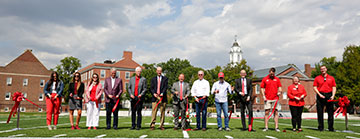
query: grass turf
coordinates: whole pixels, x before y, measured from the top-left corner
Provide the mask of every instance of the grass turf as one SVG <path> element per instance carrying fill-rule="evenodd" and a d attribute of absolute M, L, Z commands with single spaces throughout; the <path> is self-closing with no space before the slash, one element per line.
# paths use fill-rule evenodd
<path fill-rule="evenodd" d="M 7 137 L 19 134 L 26 134 L 21 137 L 52 137 L 61 134 L 67 134 L 63 137 L 95 137 L 101 135 L 106 134 L 105 138 L 111 137 L 132 138 L 138 138 L 143 135 L 148 135 L 147 138 L 183 138 L 184 136 L 181 130 L 173 131 L 172 118 L 166 117 L 165 121 L 171 125 L 165 125 L 166 130 L 164 131 L 157 129 L 153 131 L 149 129 L 150 117 L 143 117 L 142 130 L 130 130 L 131 122 L 130 117 L 119 117 L 119 130 L 110 129 L 112 130 L 105 130 L 105 117 L 100 117 L 100 127 L 96 130 L 87 130 L 86 125 L 86 116 L 82 117 L 80 125 L 81 130 L 71 130 L 68 116 L 60 116 L 59 121 L 58 130 L 47 131 L 45 114 L 37 114 L 29 113 L 31 114 L 22 113 L 21 117 L 20 128 L 24 128 L 24 130 L 8 132 L 1 132 L 1 131 L 10 130 L 16 128 L 16 117 L 11 118 L 12 123 L 8 124 L 0 123 L 0 133 L 0 137 Z M 320 132 L 310 128 L 317 128 L 317 120 L 303 120 L 302 123 L 304 132 L 297 133 L 291 131 L 291 120 L 287 119 L 279 119 L 279 126 L 281 131 L 286 130 L 286 132 L 278 132 L 274 131 L 274 123 L 272 118 L 269 123 L 269 131 L 265 132 L 262 131 L 264 124 L 263 120 L 257 119 L 254 120 L 254 128 L 257 132 L 249 132 L 239 130 L 242 128 L 240 119 L 231 119 L 230 124 L 231 132 L 217 130 L 217 125 L 207 125 L 208 131 L 189 131 L 187 132 L 190 138 L 225 138 L 225 136 L 230 136 L 234 138 L 266 138 L 266 136 L 270 136 L 278 138 L 306 138 L 306 136 L 311 136 L 319 138 L 346 138 L 346 136 L 350 136 L 360 138 L 360 134 L 355 134 L 338 132 Z M 360 128 L 353 124 L 360 124 L 360 121 L 354 120 L 349 120 L 349 129 L 355 132 L 360 133 Z M 334 126 L 336 130 L 345 130 L 344 120 L 335 120 Z M 8 116 L 4 113 L 0 115 L 0 121 L 6 121 Z M 207 123 L 216 123 L 216 118 L 208 118 Z M 327 123 L 325 119 L 325 127 L 327 127 Z M 196 126 L 192 125 L 193 129 Z"/>

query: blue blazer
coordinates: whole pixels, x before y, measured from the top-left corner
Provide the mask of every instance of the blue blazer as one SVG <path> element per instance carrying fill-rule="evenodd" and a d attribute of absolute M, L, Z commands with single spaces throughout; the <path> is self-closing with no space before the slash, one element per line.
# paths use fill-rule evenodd
<path fill-rule="evenodd" d="M 58 97 L 62 97 L 62 93 L 64 88 L 64 85 L 62 81 L 60 80 L 56 88 L 56 91 L 58 95 Z M 49 91 L 47 90 L 49 82 L 50 81 L 46 82 L 44 89 L 44 93 L 46 97 L 48 95 L 46 94 L 51 94 L 53 90 L 52 91 L 52 87 L 50 87 Z"/>

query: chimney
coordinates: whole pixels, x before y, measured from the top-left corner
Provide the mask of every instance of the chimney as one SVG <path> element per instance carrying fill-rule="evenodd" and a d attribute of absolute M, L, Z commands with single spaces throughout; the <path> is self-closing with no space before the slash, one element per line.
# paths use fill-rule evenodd
<path fill-rule="evenodd" d="M 124 51 L 123 54 L 123 59 L 132 59 L 132 52 L 130 51 Z"/>
<path fill-rule="evenodd" d="M 308 75 L 306 76 L 311 77 L 311 73 L 314 69 L 315 71 L 315 68 L 312 68 L 310 64 L 306 64 L 304 65 L 305 69 L 305 75 Z"/>

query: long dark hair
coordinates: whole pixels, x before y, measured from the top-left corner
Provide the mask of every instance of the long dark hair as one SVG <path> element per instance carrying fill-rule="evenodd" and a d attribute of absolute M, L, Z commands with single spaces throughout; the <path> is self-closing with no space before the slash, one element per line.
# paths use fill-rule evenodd
<path fill-rule="evenodd" d="M 75 72 L 73 76 L 73 80 L 72 78 L 73 83 L 75 83 L 75 77 L 77 73 L 79 75 L 79 79 L 78 82 L 81 82 L 81 74 L 79 72 Z"/>
<path fill-rule="evenodd" d="M 49 82 L 48 82 L 47 86 L 47 90 L 50 91 L 51 85 L 52 87 L 53 82 L 56 82 L 55 86 L 57 87 L 60 79 L 59 80 L 59 76 L 58 73 L 54 71 L 54 72 L 51 73 Z M 54 75 L 53 77 L 54 73 L 56 76 L 56 80 L 54 80 Z"/>
<path fill-rule="evenodd" d="M 96 85 L 100 84 L 99 83 L 99 77 L 97 73 L 94 73 L 91 78 L 90 84 L 89 84 L 90 86 L 93 82 L 93 76 L 96 75 L 97 76 Z"/>

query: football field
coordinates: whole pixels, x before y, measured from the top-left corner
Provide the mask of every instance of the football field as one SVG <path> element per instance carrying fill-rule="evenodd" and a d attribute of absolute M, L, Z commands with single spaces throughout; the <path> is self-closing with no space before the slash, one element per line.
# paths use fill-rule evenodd
<path fill-rule="evenodd" d="M 291 119 L 280 119 L 279 124 L 281 132 L 276 132 L 274 129 L 274 123 L 272 118 L 269 123 L 269 131 L 265 132 L 261 131 L 264 127 L 264 123 L 262 119 L 254 119 L 254 128 L 257 132 L 249 132 L 239 130 L 242 128 L 240 119 L 230 119 L 230 125 L 231 131 L 217 131 L 216 118 L 208 118 L 208 131 L 191 131 L 173 130 L 172 118 L 166 116 L 165 125 L 166 130 L 162 131 L 160 129 L 150 130 L 149 127 L 150 117 L 143 117 L 142 128 L 141 130 L 130 130 L 131 122 L 130 117 L 119 117 L 119 129 L 117 130 L 112 129 L 108 130 L 105 130 L 105 117 L 100 117 L 100 127 L 96 130 L 87 130 L 86 123 L 86 116 L 82 117 L 80 125 L 81 130 L 71 130 L 68 116 L 60 116 L 59 121 L 58 129 L 49 131 L 46 125 L 46 118 L 45 114 L 26 114 L 22 113 L 21 118 L 20 127 L 23 130 L 13 130 L 16 126 L 16 117 L 11 118 L 11 123 L 7 124 L 5 123 L 7 119 L 7 113 L 2 113 L 0 116 L 0 137 L 3 138 L 13 137 L 20 138 L 28 138 L 30 137 L 37 138 L 41 137 L 46 138 L 52 137 L 63 138 L 274 138 L 300 138 L 304 139 L 308 138 L 313 139 L 321 138 L 325 139 L 330 138 L 360 138 L 360 120 L 349 120 L 349 129 L 353 132 L 343 132 L 345 129 L 345 125 L 344 120 L 335 120 L 335 126 L 336 132 L 330 132 L 328 131 L 320 132 L 316 130 L 317 126 L 317 120 L 303 120 L 302 124 L 304 131 L 299 133 L 291 131 Z M 327 123 L 325 119 L 325 127 L 327 127 Z M 192 124 L 192 129 L 196 126 Z M 193 123 L 195 123 L 195 119 L 193 119 Z"/>

